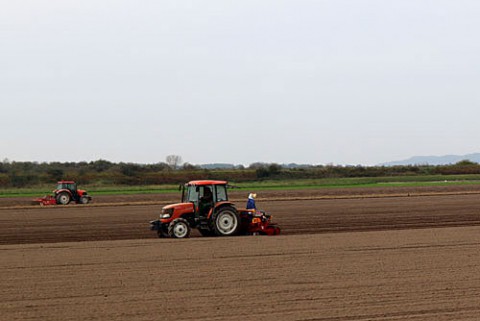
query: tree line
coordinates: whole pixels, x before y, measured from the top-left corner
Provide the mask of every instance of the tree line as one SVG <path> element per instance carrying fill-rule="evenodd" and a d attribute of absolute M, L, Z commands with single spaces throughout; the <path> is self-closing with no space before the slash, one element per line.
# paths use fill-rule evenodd
<path fill-rule="evenodd" d="M 293 167 L 272 163 L 254 163 L 247 167 L 241 166 L 229 169 L 208 169 L 186 163 L 180 166 L 176 161 L 173 165 L 161 162 L 156 164 L 116 163 L 105 160 L 98 160 L 89 162 L 51 162 L 47 163 L 6 161 L 0 162 L 0 188 L 25 187 L 38 185 L 53 184 L 59 180 L 76 180 L 79 184 L 106 185 L 144 185 L 177 184 L 196 179 L 217 179 L 238 182 L 244 182 L 271 179 L 311 179 L 334 178 L 369 177 L 402 176 L 443 175 L 474 174 L 480 174 L 480 164 L 465 160 L 455 164 L 447 165 L 369 166 L 317 165 Z"/>

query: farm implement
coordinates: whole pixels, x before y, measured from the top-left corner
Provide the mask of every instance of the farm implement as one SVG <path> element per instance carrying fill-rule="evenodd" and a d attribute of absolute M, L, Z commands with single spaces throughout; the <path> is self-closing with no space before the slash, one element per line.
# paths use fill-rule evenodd
<path fill-rule="evenodd" d="M 53 192 L 54 195 L 47 195 L 41 198 L 37 198 L 33 200 L 32 204 L 39 204 L 43 206 L 50 205 L 56 205 L 58 204 L 63 205 L 67 205 L 72 201 L 78 204 L 86 204 L 92 201 L 92 197 L 84 190 L 77 189 L 77 184 L 73 181 L 59 181 L 57 184 L 57 187 Z"/>
<path fill-rule="evenodd" d="M 264 212 L 260 211 L 243 209 L 237 209 L 232 202 L 228 201 L 227 190 L 227 181 L 203 180 L 205 181 L 192 181 L 182 186 L 182 198 L 181 203 L 173 204 L 163 207 L 159 219 L 150 222 L 150 226 L 151 230 L 157 231 L 158 237 L 189 238 L 192 228 L 198 229 L 201 235 L 206 236 L 262 235 L 276 235 L 280 234 L 280 229 L 276 224 L 271 221 L 272 217 Z"/>

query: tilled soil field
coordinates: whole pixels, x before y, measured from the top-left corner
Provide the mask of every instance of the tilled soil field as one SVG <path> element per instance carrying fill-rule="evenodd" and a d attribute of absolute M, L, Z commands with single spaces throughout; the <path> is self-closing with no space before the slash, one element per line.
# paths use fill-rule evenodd
<path fill-rule="evenodd" d="M 164 195 L 155 199 L 150 195 L 143 199 L 113 198 L 95 199 L 95 204 L 46 207 L 33 207 L 8 203 L 0 211 L 0 320 L 278 320 L 440 320 L 480 320 L 480 196 L 477 188 L 414 189 L 355 189 L 355 193 L 333 190 L 312 190 L 260 193 L 257 205 L 271 214 L 282 228 L 282 236 L 260 237 L 203 238 L 196 234 L 186 240 L 158 239 L 148 228 L 148 221 L 157 218 L 161 205 L 173 201 L 178 195 Z M 243 193 L 232 194 L 239 207 L 244 206 Z"/>
<path fill-rule="evenodd" d="M 262 192 L 257 202 L 258 207 L 267 211 L 280 226 L 284 235 L 322 233 L 329 232 L 404 229 L 415 228 L 480 225 L 480 191 L 471 187 L 467 190 L 459 190 L 455 188 L 431 189 L 350 189 L 350 195 L 344 190 L 335 191 L 329 190 L 311 190 L 270 192 Z M 149 221 L 157 218 L 163 205 L 178 201 L 178 194 L 160 194 L 156 201 L 153 195 L 139 196 L 133 200 L 130 196 L 112 196 L 101 198 L 88 205 L 48 206 L 5 206 L 0 209 L 0 244 L 11 244 L 53 242 L 152 238 L 156 235 L 149 230 Z M 232 196 L 238 207 L 245 207 L 246 197 L 241 202 L 240 193 L 236 192 Z"/>

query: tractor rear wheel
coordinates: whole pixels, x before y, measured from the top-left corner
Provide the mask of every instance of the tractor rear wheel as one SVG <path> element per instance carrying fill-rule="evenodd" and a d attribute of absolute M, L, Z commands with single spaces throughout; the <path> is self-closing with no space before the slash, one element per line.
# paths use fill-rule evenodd
<path fill-rule="evenodd" d="M 173 238 L 188 238 L 190 235 L 191 230 L 187 220 L 183 219 L 184 218 L 179 218 L 174 220 L 169 224 L 168 231 L 169 236 Z"/>
<path fill-rule="evenodd" d="M 66 192 L 61 192 L 56 196 L 56 200 L 57 204 L 66 205 L 68 205 L 69 204 L 71 200 L 71 196 Z"/>
<path fill-rule="evenodd" d="M 236 209 L 230 206 L 225 207 L 221 208 L 216 212 L 212 215 L 212 219 L 213 229 L 216 235 L 221 236 L 233 236 L 238 234 L 240 230 L 241 226 L 240 217 Z"/>

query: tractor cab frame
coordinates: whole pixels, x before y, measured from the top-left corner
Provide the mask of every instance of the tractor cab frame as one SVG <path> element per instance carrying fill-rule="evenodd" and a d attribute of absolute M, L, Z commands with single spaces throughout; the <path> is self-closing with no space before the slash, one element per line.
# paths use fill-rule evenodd
<path fill-rule="evenodd" d="M 193 181 L 182 186 L 182 203 L 192 203 L 197 220 L 201 217 L 207 217 L 211 215 L 212 210 L 221 205 L 234 204 L 228 201 L 227 186 L 227 182 L 219 181 Z"/>

